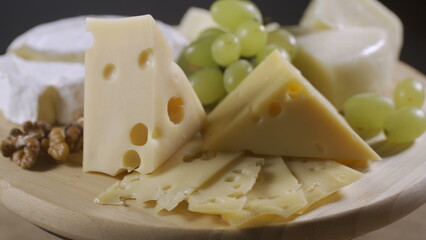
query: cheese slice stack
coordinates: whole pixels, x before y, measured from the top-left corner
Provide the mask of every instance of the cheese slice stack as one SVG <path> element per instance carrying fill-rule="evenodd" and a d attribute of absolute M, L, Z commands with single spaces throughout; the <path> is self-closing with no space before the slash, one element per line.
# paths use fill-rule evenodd
<path fill-rule="evenodd" d="M 351 128 L 333 106 L 301 75 L 299 71 L 280 55 L 277 50 L 271 54 L 231 93 L 208 115 L 208 124 L 203 132 L 204 138 L 204 145 L 208 150 L 227 151 L 238 151 L 247 150 L 255 153 L 282 156 L 288 156 L 335 159 L 376 160 L 381 159 Z"/>
<path fill-rule="evenodd" d="M 142 203 L 153 200 L 157 201 L 156 210 L 161 211 L 162 209 L 171 210 L 175 208 L 180 202 L 184 200 L 193 192 L 228 165 L 239 158 L 242 153 L 225 153 L 203 152 L 201 140 L 196 138 L 188 143 L 183 147 L 169 160 L 152 174 L 145 175 L 135 172 L 125 176 L 123 180 L 118 182 L 97 197 L 96 202 L 103 204 L 124 204 L 123 199 L 135 199 L 137 202 Z"/>
<path fill-rule="evenodd" d="M 87 29 L 93 34 L 94 44 L 86 53 L 86 70 L 84 114 L 85 118 L 84 153 L 83 170 L 102 172 L 107 174 L 114 175 L 126 170 L 131 171 L 135 169 L 142 173 L 151 173 L 163 163 L 185 143 L 189 141 L 200 128 L 205 120 L 205 112 L 183 71 L 173 61 L 172 52 L 154 19 L 149 15 L 118 19 L 87 19 Z"/>

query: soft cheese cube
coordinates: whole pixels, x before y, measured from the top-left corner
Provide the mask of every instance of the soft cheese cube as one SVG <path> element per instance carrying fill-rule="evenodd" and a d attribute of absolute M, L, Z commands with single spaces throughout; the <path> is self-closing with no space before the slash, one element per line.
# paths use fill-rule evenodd
<path fill-rule="evenodd" d="M 201 32 L 209 28 L 214 27 L 218 27 L 218 25 L 213 19 L 208 10 L 201 8 L 194 7 L 190 7 L 187 11 L 182 18 L 178 27 L 178 30 L 183 34 L 191 41 L 196 40 Z"/>
<path fill-rule="evenodd" d="M 313 33 L 298 37 L 299 51 L 294 61 L 295 65 L 310 82 L 339 110 L 343 110 L 344 103 L 352 96 L 359 93 L 372 92 L 382 92 L 390 83 L 394 59 L 388 43 L 386 40 L 386 32 L 378 28 L 348 28 L 341 30 L 329 30 Z"/>
<path fill-rule="evenodd" d="M 30 121 L 43 120 L 52 123 L 58 122 L 64 124 L 71 123 L 76 115 L 82 115 L 83 111 L 84 65 L 77 63 L 39 62 L 27 61 L 13 54 L 0 56 L 0 109 L 8 120 L 14 123 L 21 124 L 26 121 Z"/>
<path fill-rule="evenodd" d="M 173 61 L 171 50 L 153 18 L 148 15 L 143 16 L 117 19 L 87 19 L 87 29 L 93 34 L 94 44 L 86 53 L 85 110 L 84 158 L 83 165 L 84 171 L 96 171 L 114 175 L 126 170 L 130 171 L 135 169 L 142 173 L 151 173 L 163 163 L 186 142 L 190 140 L 201 127 L 205 120 L 205 113 L 196 95 L 184 73 Z"/>
<path fill-rule="evenodd" d="M 398 59 L 403 41 L 403 27 L 399 18 L 382 4 L 376 0 L 312 0 L 305 12 L 300 22 L 300 26 L 310 28 L 315 30 L 334 29 L 339 29 L 339 30 L 352 27 L 377 27 L 385 30 L 389 43 L 391 47 L 390 49 L 395 59 Z"/>
<path fill-rule="evenodd" d="M 275 51 L 268 56 L 254 71 L 208 115 L 208 123 L 203 132 L 204 138 L 204 144 L 207 149 L 225 151 L 238 151 L 247 150 L 255 153 L 282 156 L 291 156 L 336 159 L 369 160 L 376 160 L 380 158 L 351 128 L 337 111 L 300 73 L 290 62 L 282 57 L 279 52 Z"/>

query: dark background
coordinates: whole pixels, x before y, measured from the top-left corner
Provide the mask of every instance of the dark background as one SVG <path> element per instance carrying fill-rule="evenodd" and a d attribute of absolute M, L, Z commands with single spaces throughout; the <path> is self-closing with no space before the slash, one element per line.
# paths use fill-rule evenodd
<path fill-rule="evenodd" d="M 170 24 L 178 24 L 181 17 L 189 6 L 195 6 L 208 8 L 213 1 L 207 0 L 90 0 L 0 0 L 0 54 L 4 54 L 8 45 L 14 38 L 28 29 L 41 23 L 51 21 L 62 18 L 87 14 L 108 14 L 131 15 L 152 14 L 155 18 Z M 402 52 L 401 59 L 426 74 L 426 0 L 379 0 L 400 17 L 404 25 L 404 47 Z M 310 0 L 254 0 L 261 10 L 264 16 L 270 17 L 284 25 L 297 24 L 303 12 Z"/>

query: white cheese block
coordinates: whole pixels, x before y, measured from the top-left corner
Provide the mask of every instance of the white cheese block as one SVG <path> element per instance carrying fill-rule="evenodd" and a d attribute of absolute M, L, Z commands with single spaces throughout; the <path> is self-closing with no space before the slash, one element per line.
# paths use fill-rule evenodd
<path fill-rule="evenodd" d="M 203 131 L 205 149 L 221 151 L 235 151 L 248 150 L 255 153 L 282 156 L 290 156 L 335 159 L 370 160 L 376 160 L 381 159 L 351 128 L 337 111 L 300 73 L 290 62 L 282 57 L 279 52 L 275 51 L 268 56 L 261 64 L 256 67 L 244 81 L 232 92 L 209 114 L 207 125 Z"/>
<path fill-rule="evenodd" d="M 237 160 L 241 154 L 237 153 L 226 153 L 204 152 L 202 146 L 200 139 L 196 139 L 188 143 L 163 165 L 152 174 L 145 175 L 135 172 L 125 176 L 123 180 L 113 185 L 105 192 L 99 195 L 95 201 L 101 204 L 124 204 L 123 199 L 134 199 L 138 202 L 141 203 L 153 200 L 157 201 L 156 208 L 157 212 L 163 209 L 170 210 L 174 209 L 180 202 L 184 200 L 193 192 L 232 162 Z"/>
<path fill-rule="evenodd" d="M 208 10 L 201 8 L 194 7 L 190 7 L 187 11 L 182 18 L 178 27 L 178 29 L 182 34 L 186 36 L 188 40 L 192 42 L 197 39 L 200 33 L 205 30 L 212 27 L 218 27 L 218 25 L 213 19 Z"/>
<path fill-rule="evenodd" d="M 321 161 L 314 159 L 290 159 L 291 158 L 284 160 L 290 170 L 302 185 L 305 197 L 308 203 L 307 207 L 324 198 L 344 187 L 356 181 L 362 177 L 362 173 L 352 169 L 334 161 L 329 160 Z"/>
<path fill-rule="evenodd" d="M 250 192 L 247 195 L 247 200 L 242 210 L 228 213 L 222 214 L 222 218 L 232 226 L 238 226 L 250 221 L 255 221 L 256 218 L 268 215 L 275 215 L 287 218 L 304 208 L 308 202 L 305 199 L 301 184 L 298 181 L 289 170 L 281 157 L 270 157 L 265 159 L 265 163 L 260 172 L 257 181 Z"/>
<path fill-rule="evenodd" d="M 21 124 L 26 121 L 44 120 L 51 123 L 58 122 L 64 124 L 71 122 L 76 115 L 82 115 L 83 109 L 84 65 L 79 63 L 39 62 L 28 61 L 11 54 L 0 56 L 0 109 L 5 117 L 12 122 L 17 124 Z"/>
<path fill-rule="evenodd" d="M 25 59 L 39 61 L 84 62 L 84 52 L 92 45 L 92 37 L 86 31 L 85 21 L 88 16 L 79 16 L 77 17 L 67 18 L 39 25 L 29 30 L 18 37 L 12 42 L 8 48 L 8 52 L 13 52 Z M 158 22 L 159 27 L 165 36 L 169 44 L 172 48 L 176 60 L 179 55 L 181 50 L 188 44 L 188 40 L 178 31 L 166 24 Z M 110 16 L 95 16 L 101 18 L 116 18 L 120 16 Z"/>
<path fill-rule="evenodd" d="M 382 4 L 376 0 L 312 0 L 305 12 L 300 22 L 300 26 L 318 30 L 329 29 L 344 29 L 350 27 L 376 27 L 384 29 L 391 47 L 390 50 L 396 60 L 399 56 L 403 41 L 403 27 L 399 18 Z"/>
<path fill-rule="evenodd" d="M 102 172 L 107 174 L 114 175 L 126 170 L 131 171 L 135 169 L 142 173 L 151 173 L 163 163 L 185 143 L 189 141 L 205 122 L 205 112 L 186 76 L 183 72 L 173 61 L 171 50 L 153 18 L 149 15 L 117 19 L 88 19 L 87 27 L 94 37 L 94 45 L 86 53 L 86 70 L 84 114 L 85 118 L 84 153 L 83 170 Z"/>
<path fill-rule="evenodd" d="M 297 38 L 299 45 L 299 51 L 294 61 L 295 65 L 310 82 L 339 110 L 343 110 L 344 103 L 352 96 L 360 93 L 371 92 L 381 92 L 390 84 L 394 59 L 389 44 L 386 40 L 386 32 L 378 28 L 348 28 L 341 30 L 328 30 L 305 35 Z"/>
<path fill-rule="evenodd" d="M 242 209 L 246 201 L 245 195 L 250 191 L 255 183 L 264 160 L 263 158 L 249 157 L 241 157 L 240 159 L 234 162 L 220 173 L 219 173 L 213 178 L 199 189 L 188 197 L 188 210 L 196 212 L 211 214 L 220 214 L 230 212 L 234 212 Z"/>

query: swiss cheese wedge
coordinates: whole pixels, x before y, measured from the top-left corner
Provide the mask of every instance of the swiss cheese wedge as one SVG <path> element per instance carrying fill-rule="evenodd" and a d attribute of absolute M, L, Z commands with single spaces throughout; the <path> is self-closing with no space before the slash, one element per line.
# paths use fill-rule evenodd
<path fill-rule="evenodd" d="M 151 173 L 163 163 L 185 143 L 189 141 L 200 128 L 205 120 L 205 113 L 196 95 L 184 73 L 173 61 L 172 52 L 154 19 L 149 15 L 117 19 L 87 19 L 87 28 L 93 35 L 94 42 L 92 48 L 86 52 L 86 60 L 85 103 L 84 107 L 85 113 L 84 156 L 83 167 L 84 171 L 95 171 L 115 175 L 123 171 L 135 170 L 142 173 Z"/>
<path fill-rule="evenodd" d="M 225 151 L 238 151 L 247 150 L 259 154 L 333 159 L 376 160 L 381 159 L 351 128 L 333 106 L 301 75 L 299 71 L 280 55 L 277 50 L 271 54 L 232 92 L 208 115 L 208 123 L 203 132 L 205 148 L 210 150 Z"/>

